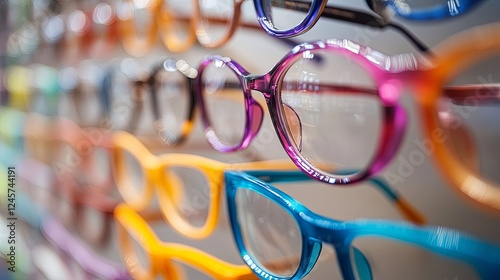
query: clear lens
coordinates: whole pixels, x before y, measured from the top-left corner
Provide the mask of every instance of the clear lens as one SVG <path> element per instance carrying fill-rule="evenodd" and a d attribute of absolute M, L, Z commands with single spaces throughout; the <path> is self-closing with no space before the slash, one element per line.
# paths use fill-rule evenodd
<path fill-rule="evenodd" d="M 90 61 L 83 61 L 79 68 L 80 79 L 81 83 L 78 91 L 74 93 L 74 98 L 78 112 L 80 124 L 84 126 L 97 126 L 102 116 L 103 108 L 100 96 L 100 87 L 102 84 L 102 80 L 104 76 L 104 70 Z"/>
<path fill-rule="evenodd" d="M 125 187 L 132 191 L 138 195 L 142 194 L 144 187 L 145 182 L 144 173 L 142 167 L 139 163 L 135 156 L 126 151 L 122 151 L 123 155 L 122 159 L 123 161 L 123 166 L 124 170 L 121 170 L 121 176 L 125 176 L 120 181 L 121 184 L 125 184 L 124 188 Z"/>
<path fill-rule="evenodd" d="M 245 189 L 238 189 L 236 196 L 236 201 L 238 222 L 246 250 L 259 265 L 270 273 L 279 277 L 291 277 L 298 269 L 302 251 L 302 239 L 300 229 L 294 217 L 279 205 L 263 196 L 251 190 Z"/>
<path fill-rule="evenodd" d="M 238 78 L 232 70 L 222 62 L 218 60 L 212 63 L 205 68 L 202 78 L 203 88 L 203 96 L 208 117 L 210 124 L 219 140 L 226 145 L 231 146 L 241 143 L 244 133 L 246 113 L 245 108 L 244 94 Z"/>
<path fill-rule="evenodd" d="M 164 25 L 159 28 L 164 28 L 169 32 L 166 32 L 165 36 L 171 36 L 170 40 L 174 39 L 181 45 L 188 40 L 192 34 L 191 24 L 191 20 L 193 8 L 192 5 L 192 1 L 176 0 L 163 0 L 162 11 L 160 15 L 161 23 Z"/>
<path fill-rule="evenodd" d="M 137 98 L 133 98 L 137 95 L 137 90 L 141 89 L 138 87 L 134 87 L 132 80 L 137 76 L 137 72 L 140 67 L 137 61 L 133 59 L 125 59 L 118 64 L 118 69 L 114 72 L 111 80 L 110 95 L 110 121 L 113 128 L 119 130 L 126 130 L 130 129 L 129 125 L 139 104 Z"/>
<path fill-rule="evenodd" d="M 191 97 L 188 78 L 183 74 L 177 70 L 176 64 L 176 60 L 166 60 L 162 69 L 157 74 L 155 88 L 157 96 L 157 104 L 159 111 L 159 118 L 155 122 L 155 126 L 161 138 L 167 143 L 172 144 L 177 142 L 182 135 L 184 126 L 187 122 Z"/>
<path fill-rule="evenodd" d="M 168 180 L 172 183 L 171 188 L 177 191 L 171 195 L 171 197 L 178 213 L 186 222 L 195 227 L 201 227 L 205 225 L 210 207 L 211 200 L 209 182 L 207 178 L 199 170 L 183 167 L 171 167 L 168 171 Z"/>
<path fill-rule="evenodd" d="M 500 174 L 496 168 L 500 154 L 498 143 L 500 139 L 500 115 L 498 93 L 500 89 L 500 72 L 497 67 L 500 63 L 500 56 L 486 58 L 471 65 L 449 80 L 445 87 L 438 106 L 438 118 L 443 133 L 432 141 L 444 141 L 459 161 L 473 172 L 486 179 L 491 180 L 496 183 L 500 183 Z M 435 132 L 434 136 L 439 134 Z"/>
<path fill-rule="evenodd" d="M 351 259 L 357 279 L 361 280 L 380 279 L 479 279 L 472 268 L 461 262 L 435 254 L 420 247 L 413 246 L 409 244 L 388 239 L 372 237 L 359 237 L 354 240 L 352 244 L 356 249 L 351 250 Z M 366 277 L 369 275 L 366 271 L 367 267 L 371 270 L 372 278 Z M 367 262 L 362 261 L 363 256 L 366 258 Z"/>
<path fill-rule="evenodd" d="M 230 29 L 230 25 L 234 14 L 235 5 L 234 7 L 235 0 L 220 0 L 216 1 L 212 0 L 199 0 L 200 20 L 197 25 L 197 30 L 196 30 L 199 41 L 203 44 L 214 44 L 223 40 Z"/>
<path fill-rule="evenodd" d="M 307 12 L 298 11 L 294 9 L 294 5 L 289 5 L 283 1 L 268 0 L 262 2 L 268 2 L 264 6 L 264 13 L 267 20 L 272 24 L 272 28 L 276 30 L 288 30 L 292 29 L 296 27 L 306 18 Z M 307 0 L 303 1 L 300 1 L 300 3 L 309 4 L 313 1 L 311 0 Z M 291 2 L 296 2 L 294 1 L 288 1 Z"/>
<path fill-rule="evenodd" d="M 140 275 L 145 279 L 151 279 L 152 277 L 149 273 L 151 265 L 151 261 L 148 254 L 144 250 L 140 243 L 141 237 L 136 235 L 135 232 L 129 232 L 126 228 L 125 231 L 120 233 L 120 237 L 125 238 L 121 242 L 121 246 L 123 262 L 126 266 L 129 271 L 134 278 L 139 278 Z M 124 225 L 118 225 L 121 227 Z"/>
<path fill-rule="evenodd" d="M 312 164 L 326 164 L 332 168 L 333 173 L 354 173 L 365 169 L 375 154 L 377 149 L 382 126 L 382 108 L 380 104 L 376 87 L 369 74 L 359 65 L 343 56 L 322 51 L 314 52 L 305 51 L 302 58 L 292 64 L 285 74 L 280 88 L 282 105 L 281 112 L 284 127 L 295 149 Z"/>

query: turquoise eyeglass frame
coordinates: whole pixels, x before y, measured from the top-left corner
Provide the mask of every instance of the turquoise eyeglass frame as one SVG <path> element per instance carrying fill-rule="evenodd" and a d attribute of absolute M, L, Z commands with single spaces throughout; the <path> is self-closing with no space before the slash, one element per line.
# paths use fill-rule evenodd
<path fill-rule="evenodd" d="M 324 217 L 311 211 L 292 197 L 274 187 L 269 183 L 275 183 L 301 181 L 306 175 L 299 171 L 295 175 L 289 172 L 271 171 L 250 171 L 245 173 L 234 171 L 225 171 L 225 177 L 228 212 L 232 230 L 237 246 L 244 261 L 261 279 L 300 279 L 306 276 L 314 266 L 320 255 L 323 242 L 334 246 L 343 278 L 349 280 L 355 280 L 357 273 L 363 280 L 372 279 L 370 266 L 367 260 L 359 251 L 355 251 L 354 259 L 357 269 L 356 274 L 351 259 L 351 242 L 358 237 L 365 236 L 373 236 L 408 243 L 422 248 L 439 255 L 467 263 L 477 272 L 478 276 L 485 280 L 496 280 L 500 274 L 500 246 L 491 244 L 455 230 L 433 226 L 420 227 L 404 222 L 395 222 L 380 220 L 370 220 L 340 221 Z M 291 277 L 285 277 L 274 275 L 259 264 L 248 251 L 244 244 L 242 232 L 239 225 L 236 202 L 236 194 L 239 189 L 247 189 L 259 194 L 280 206 L 295 219 L 300 229 L 302 238 L 302 255 L 296 272 Z"/>

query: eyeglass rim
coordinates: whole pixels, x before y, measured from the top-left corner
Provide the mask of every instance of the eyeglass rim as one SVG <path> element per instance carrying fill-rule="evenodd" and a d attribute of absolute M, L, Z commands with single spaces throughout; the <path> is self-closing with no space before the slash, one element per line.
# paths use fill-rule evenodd
<path fill-rule="evenodd" d="M 303 246 L 301 260 L 298 271 L 289 279 L 302 278 L 311 270 L 310 263 L 315 263 L 319 255 L 314 246 L 327 236 L 320 238 L 319 228 L 340 231 L 336 233 L 338 245 L 345 248 L 336 249 L 343 275 L 349 279 L 355 279 L 351 266 L 347 265 L 340 258 L 344 257 L 350 261 L 348 246 L 355 238 L 365 236 L 377 236 L 416 245 L 437 254 L 446 256 L 468 264 L 481 276 L 493 275 L 500 265 L 500 246 L 492 244 L 472 236 L 453 229 L 433 226 L 420 227 L 404 222 L 397 222 L 375 219 L 364 219 L 348 221 L 339 221 L 316 214 L 295 199 L 279 189 L 274 187 L 270 184 L 243 172 L 229 171 L 225 173 L 226 187 L 226 196 L 231 227 L 237 246 L 244 261 L 249 265 L 249 259 L 257 266 L 251 269 L 256 273 L 264 271 L 269 273 L 255 261 L 245 248 L 242 231 L 238 224 L 236 200 L 236 190 L 241 189 L 248 189 L 268 199 L 282 208 L 293 216 L 301 232 Z M 438 236 L 451 238 L 456 242 L 456 246 L 451 247 L 438 241 Z"/>
<path fill-rule="evenodd" d="M 348 56 L 366 69 L 373 79 L 376 86 L 380 88 L 380 83 L 376 83 L 383 78 L 379 66 L 369 60 L 370 55 L 382 56 L 380 53 L 369 48 L 361 46 L 348 40 L 339 40 L 333 39 L 301 44 L 295 47 L 274 66 L 271 71 L 261 76 L 250 74 L 239 64 L 230 58 L 214 55 L 206 57 L 201 63 L 199 68 L 199 74 L 196 81 L 196 95 L 206 138 L 213 148 L 224 153 L 246 149 L 259 131 L 262 120 L 258 124 L 254 120 L 254 105 L 262 109 L 259 103 L 253 99 L 250 90 L 260 91 L 265 97 L 269 113 L 278 137 L 286 153 L 299 168 L 317 180 L 333 184 L 346 184 L 358 182 L 381 171 L 390 161 L 398 149 L 406 127 L 406 116 L 404 108 L 397 101 L 380 94 L 376 97 L 380 100 L 383 113 L 381 117 L 384 124 L 379 135 L 378 147 L 374 156 L 367 163 L 364 169 L 350 175 L 333 175 L 316 167 L 300 153 L 285 129 L 285 121 L 281 113 L 281 94 L 278 90 L 284 74 L 294 62 L 302 57 L 302 53 L 309 51 L 323 50 Z M 207 66 L 217 60 L 221 61 L 230 68 L 240 81 L 243 91 L 245 101 L 246 115 L 244 133 L 240 143 L 230 146 L 225 144 L 218 139 L 211 125 L 205 105 L 202 83 L 204 72 Z M 266 85 L 249 87 L 250 84 L 257 80 L 265 81 Z M 383 60 L 387 58 L 382 55 Z M 250 112 L 247 108 L 252 108 Z"/>

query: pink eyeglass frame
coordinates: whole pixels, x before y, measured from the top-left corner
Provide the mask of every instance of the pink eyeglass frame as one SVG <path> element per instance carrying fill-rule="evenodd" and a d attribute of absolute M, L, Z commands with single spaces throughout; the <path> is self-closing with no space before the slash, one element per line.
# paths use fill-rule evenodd
<path fill-rule="evenodd" d="M 411 54 L 389 56 L 347 40 L 330 39 L 298 45 L 274 66 L 271 71 L 263 75 L 251 74 L 235 61 L 227 57 L 217 56 L 209 56 L 201 62 L 195 88 L 197 103 L 200 108 L 205 137 L 214 148 L 222 152 L 231 152 L 246 149 L 258 133 L 263 120 L 263 108 L 251 95 L 252 90 L 261 92 L 265 98 L 272 121 L 279 139 L 286 153 L 298 167 L 312 178 L 331 184 L 349 184 L 361 181 L 382 171 L 393 159 L 401 143 L 405 133 L 407 118 L 405 111 L 399 101 L 403 88 L 409 86 L 413 88 L 424 131 L 424 137 L 432 139 L 435 145 L 433 156 L 442 170 L 445 176 L 458 191 L 466 197 L 488 208 L 500 211 L 500 187 L 484 178 L 476 171 L 465 165 L 445 142 L 434 141 L 436 131 L 443 130 L 438 115 L 438 101 L 441 96 L 445 95 L 457 102 L 500 102 L 500 88 L 496 86 L 474 85 L 443 90 L 443 85 L 452 77 L 474 62 L 495 53 L 500 54 L 500 24 L 497 23 L 474 28 L 456 35 L 437 48 L 438 53 L 445 54 L 438 58 L 426 60 L 418 60 Z M 375 81 L 382 110 L 383 127 L 379 138 L 377 151 L 365 169 L 353 174 L 333 174 L 317 167 L 302 155 L 288 133 L 281 98 L 281 86 L 287 70 L 298 60 L 302 58 L 304 52 L 313 52 L 320 50 L 340 54 L 363 66 Z M 244 96 L 246 115 L 244 134 L 239 144 L 229 146 L 218 139 L 210 121 L 204 100 L 203 79 L 205 68 L 215 61 L 219 61 L 232 70 L 239 80 Z M 352 94 L 371 93 L 352 88 Z"/>

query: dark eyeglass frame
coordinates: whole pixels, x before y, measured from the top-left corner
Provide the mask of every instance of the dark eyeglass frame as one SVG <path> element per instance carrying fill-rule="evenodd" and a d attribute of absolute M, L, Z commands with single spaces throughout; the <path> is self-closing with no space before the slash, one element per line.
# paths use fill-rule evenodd
<path fill-rule="evenodd" d="M 129 85 L 132 89 L 134 95 L 137 95 L 132 99 L 135 104 L 129 119 L 125 122 L 129 124 L 126 128 L 127 131 L 133 131 L 137 129 L 138 124 L 142 110 L 142 94 L 151 94 L 150 105 L 155 120 L 153 125 L 160 139 L 166 144 L 175 146 L 184 142 L 187 138 L 192 130 L 195 113 L 195 106 L 194 81 L 197 75 L 197 70 L 182 59 L 164 58 L 150 68 L 151 69 L 145 77 L 141 78 L 136 78 L 129 81 Z M 175 71 L 180 73 L 185 77 L 188 91 L 180 94 L 187 94 L 187 113 L 183 120 L 180 135 L 170 135 L 166 128 L 162 125 L 160 108 L 158 103 L 159 97 L 159 87 L 162 85 L 158 83 L 158 76 L 162 70 L 169 71 Z M 109 70 L 104 78 L 100 91 L 104 105 L 108 120 L 111 120 L 112 100 L 113 75 L 118 71 L 115 67 Z M 167 65 L 175 65 L 175 68 L 170 69 Z"/>

